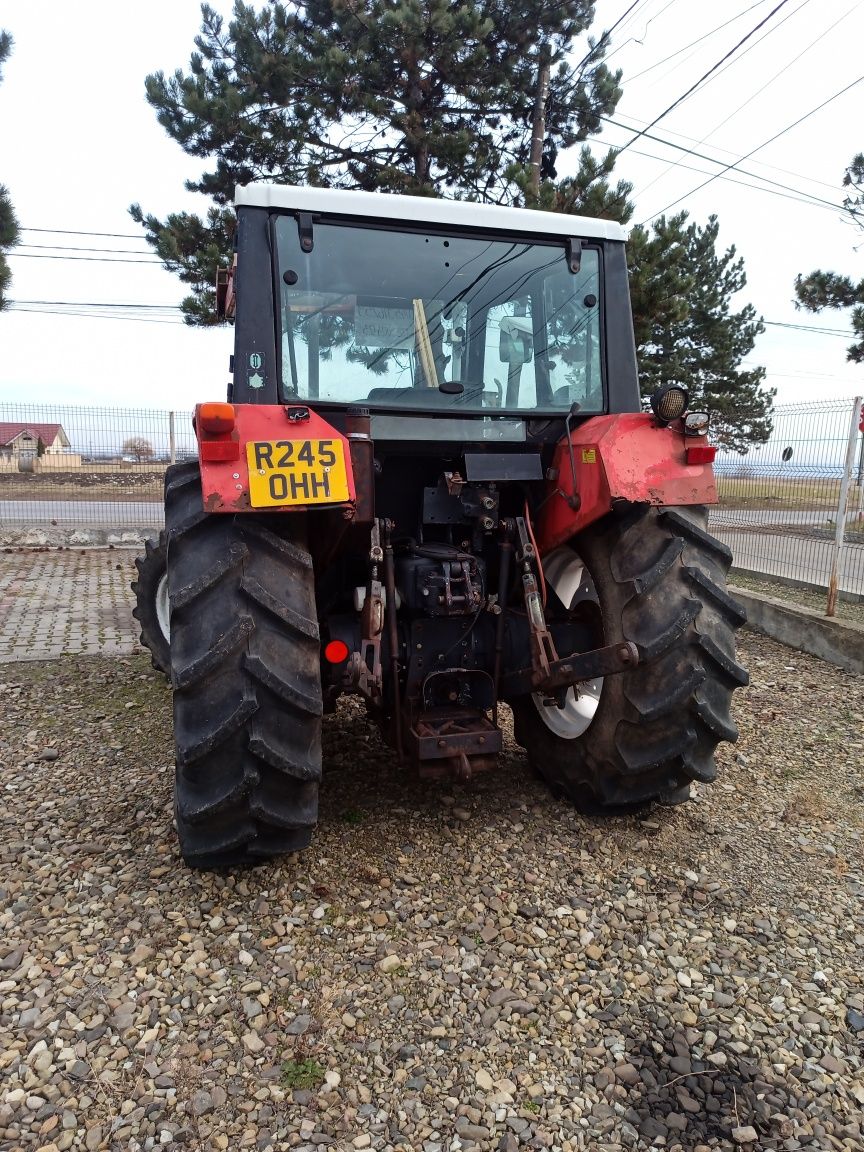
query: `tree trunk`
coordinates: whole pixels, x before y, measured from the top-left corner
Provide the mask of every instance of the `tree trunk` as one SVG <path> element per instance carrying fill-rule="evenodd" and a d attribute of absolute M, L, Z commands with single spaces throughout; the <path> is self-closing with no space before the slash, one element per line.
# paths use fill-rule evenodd
<path fill-rule="evenodd" d="M 545 46 L 541 46 L 539 56 L 538 75 L 532 119 L 532 132 L 530 154 L 530 176 L 528 190 L 535 201 L 539 199 L 541 162 L 545 135 L 545 115 L 550 79 L 550 64 Z"/>

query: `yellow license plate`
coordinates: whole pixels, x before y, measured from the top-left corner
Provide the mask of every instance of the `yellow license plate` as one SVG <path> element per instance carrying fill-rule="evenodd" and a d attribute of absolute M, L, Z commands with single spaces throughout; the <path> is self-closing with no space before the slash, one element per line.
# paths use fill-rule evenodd
<path fill-rule="evenodd" d="M 337 439 L 283 440 L 272 442 L 249 442 L 246 447 L 249 476 L 249 490 L 250 502 L 253 507 L 268 507 L 290 505 L 314 505 L 345 502 L 350 499 L 342 440 Z"/>

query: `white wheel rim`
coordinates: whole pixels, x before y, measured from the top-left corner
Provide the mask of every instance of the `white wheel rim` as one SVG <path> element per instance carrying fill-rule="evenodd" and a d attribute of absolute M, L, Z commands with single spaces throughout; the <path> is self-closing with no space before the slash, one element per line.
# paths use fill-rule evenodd
<path fill-rule="evenodd" d="M 169 605 L 167 574 L 163 574 L 158 583 L 155 598 L 156 617 L 161 632 L 166 641 L 170 642 Z"/>
<path fill-rule="evenodd" d="M 576 739 L 583 735 L 595 718 L 603 686 L 603 677 L 587 681 L 583 681 L 567 690 L 562 707 L 544 702 L 548 699 L 541 693 L 534 693 L 532 698 L 543 723 L 558 737 L 567 740 Z M 576 552 L 564 546 L 552 552 L 544 561 L 544 573 L 547 585 L 552 588 L 563 605 L 571 612 L 582 601 L 599 602 L 594 584 L 583 562 Z"/>

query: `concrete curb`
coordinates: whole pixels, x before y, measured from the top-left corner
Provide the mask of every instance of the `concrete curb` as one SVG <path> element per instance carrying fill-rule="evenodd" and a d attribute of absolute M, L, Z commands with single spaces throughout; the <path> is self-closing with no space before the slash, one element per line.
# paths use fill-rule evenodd
<path fill-rule="evenodd" d="M 160 533 L 158 528 L 138 527 L 118 528 L 45 526 L 9 529 L 0 529 L 0 547 L 95 547 L 114 546 L 143 548 L 145 539 L 156 539 Z"/>
<path fill-rule="evenodd" d="M 864 626 L 829 618 L 809 609 L 730 585 L 729 591 L 746 611 L 748 626 L 794 649 L 817 656 L 849 672 L 864 674 Z"/>

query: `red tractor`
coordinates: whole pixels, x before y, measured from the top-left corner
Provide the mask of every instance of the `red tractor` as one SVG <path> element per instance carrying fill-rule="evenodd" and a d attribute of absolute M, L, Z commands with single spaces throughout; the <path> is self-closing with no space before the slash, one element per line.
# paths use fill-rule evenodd
<path fill-rule="evenodd" d="M 737 738 L 729 701 L 748 676 L 735 659 L 734 633 L 744 615 L 724 587 L 731 553 L 706 531 L 705 505 L 716 501 L 706 414 L 688 411 L 686 391 L 667 385 L 641 410 L 622 229 L 605 221 L 479 204 L 257 184 L 238 190 L 235 267 L 219 277 L 218 306 L 234 323 L 233 379 L 225 402 L 199 404 L 194 415 L 200 461 L 168 470 L 165 492 L 170 658 L 176 746 L 176 821 L 184 860 L 202 868 L 248 864 L 304 848 L 313 834 L 322 769 L 321 722 L 343 693 L 359 694 L 397 755 L 430 776 L 470 777 L 494 769 L 501 746 L 500 705 L 513 709 L 516 739 L 553 788 L 587 811 L 611 811 L 687 799 L 692 782 L 714 780 L 717 742 Z M 148 590 L 159 587 L 159 575 L 142 565 Z"/>

